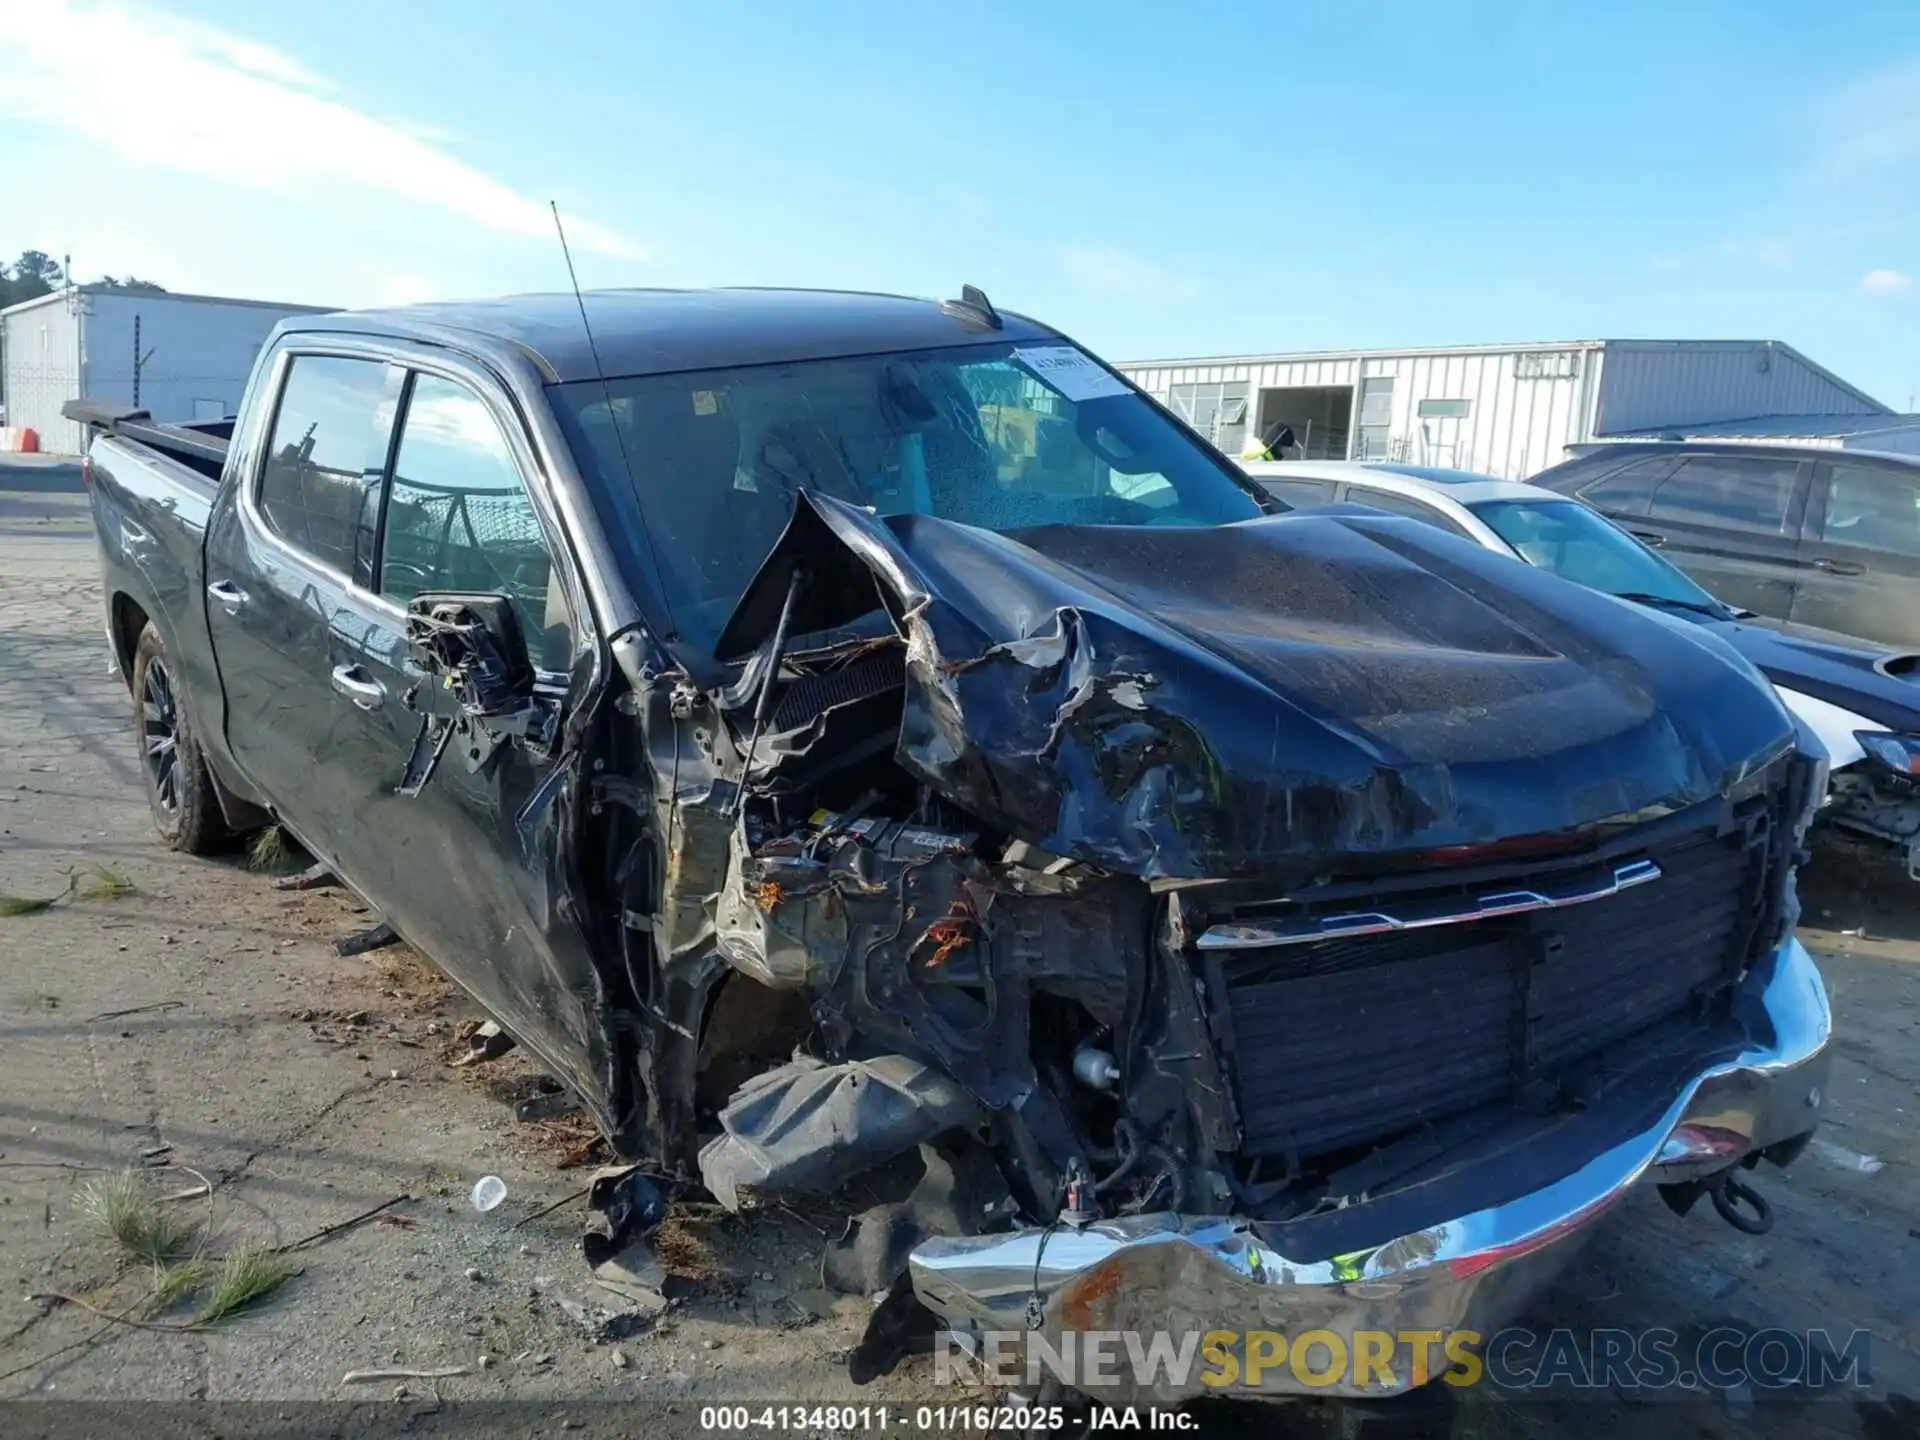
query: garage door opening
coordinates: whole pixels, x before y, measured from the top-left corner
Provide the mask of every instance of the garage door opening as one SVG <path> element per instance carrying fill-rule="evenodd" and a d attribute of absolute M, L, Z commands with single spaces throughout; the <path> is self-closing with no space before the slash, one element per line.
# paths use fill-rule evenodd
<path fill-rule="evenodd" d="M 1352 386 L 1329 387 L 1294 387 L 1262 389 L 1258 396 L 1254 439 L 1249 436 L 1249 450 L 1264 446 L 1272 459 L 1323 459 L 1344 460 L 1348 456 L 1353 400 Z M 1292 443 L 1282 448 L 1279 443 L 1290 429 Z"/>

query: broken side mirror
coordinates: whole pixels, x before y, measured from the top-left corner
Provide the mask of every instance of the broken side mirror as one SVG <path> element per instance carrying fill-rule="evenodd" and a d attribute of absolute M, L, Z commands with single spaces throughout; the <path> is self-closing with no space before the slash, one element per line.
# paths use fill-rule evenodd
<path fill-rule="evenodd" d="M 462 713 L 474 719 L 519 715 L 529 707 L 533 693 L 533 669 L 512 601 L 498 593 L 420 592 L 408 602 L 404 633 L 412 661 L 452 693 Z"/>

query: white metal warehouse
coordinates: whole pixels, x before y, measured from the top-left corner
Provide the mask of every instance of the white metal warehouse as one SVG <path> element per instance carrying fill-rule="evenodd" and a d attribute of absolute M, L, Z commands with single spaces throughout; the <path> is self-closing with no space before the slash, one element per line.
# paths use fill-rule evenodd
<path fill-rule="evenodd" d="M 62 404 L 75 399 L 141 406 L 159 420 L 174 422 L 214 419 L 234 413 L 259 348 L 281 317 L 326 309 L 319 307 L 82 284 L 0 310 L 0 361 L 8 426 L 34 429 L 42 451 L 76 454 L 83 443 L 80 428 L 60 415 Z"/>
<path fill-rule="evenodd" d="M 1684 438 L 1736 422 L 1752 423 L 1754 433 L 1795 436 L 1813 443 L 1875 445 L 1920 438 L 1895 412 L 1786 345 L 1776 341 L 1588 340 L 1475 347 L 1341 351 L 1128 362 L 1116 367 L 1234 456 L 1292 430 L 1291 458 L 1375 458 L 1473 470 L 1520 479 L 1563 460 L 1569 445 L 1654 433 Z"/>

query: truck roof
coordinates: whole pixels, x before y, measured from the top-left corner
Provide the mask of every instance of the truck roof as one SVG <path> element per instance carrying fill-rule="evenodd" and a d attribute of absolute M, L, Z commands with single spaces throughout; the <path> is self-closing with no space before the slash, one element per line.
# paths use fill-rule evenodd
<path fill-rule="evenodd" d="M 968 344 L 1059 340 L 1057 333 L 1025 317 L 997 311 L 997 327 L 986 322 L 981 312 L 963 304 L 874 293 L 796 289 L 732 288 L 707 290 L 623 289 L 550 293 L 295 317 L 283 322 L 277 333 L 349 332 L 471 347 L 476 339 L 513 346 L 542 368 L 549 383 L 620 377 L 821 359 Z M 591 324 L 598 365 L 581 322 L 582 304 Z"/>

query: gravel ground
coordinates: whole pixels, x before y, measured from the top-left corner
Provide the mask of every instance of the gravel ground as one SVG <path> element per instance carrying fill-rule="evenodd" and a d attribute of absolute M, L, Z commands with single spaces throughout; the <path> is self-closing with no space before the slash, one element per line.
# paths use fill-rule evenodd
<path fill-rule="evenodd" d="M 863 1391 L 846 1382 L 843 1353 L 859 1336 L 868 1302 L 825 1294 L 816 1279 L 823 1215 L 678 1208 L 659 1249 L 690 1294 L 662 1325 L 610 1344 L 586 1334 L 562 1303 L 588 1299 L 575 1204 L 527 1218 L 584 1187 L 584 1131 L 517 1124 L 501 1098 L 532 1077 L 514 1058 L 464 1071 L 448 1065 L 471 1007 L 403 946 L 343 960 L 330 941 L 370 922 L 346 891 L 278 892 L 244 861 L 177 858 L 152 839 L 134 765 L 127 695 L 105 664 L 90 524 L 73 469 L 0 466 L 0 893 L 51 897 L 78 871 L 113 870 L 134 892 L 0 920 L 0 1352 L 0 1429 L 12 1434 L 124 1431 L 115 1411 L 5 1404 L 21 1397 L 139 1403 L 137 1433 L 559 1432 L 698 1429 L 699 1406 L 721 1398 L 951 1404 L 922 1359 Z M 1840 1026 L 1832 1102 L 1820 1141 L 1792 1172 L 1757 1179 L 1777 1211 L 1774 1233 L 1755 1241 L 1700 1211 L 1678 1220 L 1648 1191 L 1622 1207 L 1528 1323 L 1552 1326 L 1871 1330 L 1873 1389 L 1813 1403 L 1760 1390 L 1635 1409 L 1606 1391 L 1548 1407 L 1476 1390 L 1416 1431 L 1491 1436 L 1612 1436 L 1624 1425 L 1697 1435 L 1920 1434 L 1920 1239 L 1913 1119 L 1920 1102 L 1920 895 L 1850 856 L 1822 854 L 1810 874 L 1807 942 L 1823 959 Z M 405 1194 L 389 1213 L 297 1253 L 304 1269 L 265 1303 L 209 1331 L 156 1334 L 25 1297 L 57 1289 L 118 1312 L 145 1284 L 77 1220 L 73 1204 L 82 1184 L 145 1159 L 164 1194 L 212 1180 L 210 1252 L 244 1242 L 287 1244 Z M 1207 1433 L 1322 1433 L 1335 1417 L 1325 1410 L 1217 1407 L 1201 1417 Z M 348 1369 L 459 1366 L 466 1376 L 343 1387 Z M 483 1216 L 465 1198 L 481 1174 L 503 1177 L 510 1199 Z M 204 1217 L 208 1199 L 167 1204 Z"/>

